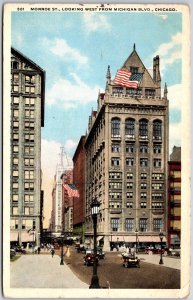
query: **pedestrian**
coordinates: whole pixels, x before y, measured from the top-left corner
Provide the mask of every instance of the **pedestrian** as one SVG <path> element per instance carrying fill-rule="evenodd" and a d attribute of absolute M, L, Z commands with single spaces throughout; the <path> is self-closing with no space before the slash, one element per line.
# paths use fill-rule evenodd
<path fill-rule="evenodd" d="M 38 248 L 38 254 L 40 254 L 40 245 Z"/>
<path fill-rule="evenodd" d="M 51 250 L 52 259 L 55 253 L 55 251 L 53 247 Z"/>

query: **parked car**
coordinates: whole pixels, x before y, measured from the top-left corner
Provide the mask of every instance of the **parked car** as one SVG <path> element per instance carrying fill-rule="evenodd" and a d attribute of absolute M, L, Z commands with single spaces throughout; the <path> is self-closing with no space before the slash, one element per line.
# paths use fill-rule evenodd
<path fill-rule="evenodd" d="M 140 268 L 140 259 L 136 256 L 134 252 L 132 253 L 122 253 L 122 263 L 123 267 L 129 268 L 130 267 L 136 267 Z"/>
<path fill-rule="evenodd" d="M 24 248 L 20 246 L 17 246 L 13 249 L 18 253 L 26 254 L 26 250 Z"/>
<path fill-rule="evenodd" d="M 145 254 L 161 254 L 161 248 L 160 248 L 149 247 L 145 249 Z M 162 253 L 164 256 L 165 252 L 165 250 L 163 247 L 162 249 Z"/>
<path fill-rule="evenodd" d="M 180 257 L 180 251 L 181 253 L 180 249 L 170 249 L 169 251 L 169 255 L 174 256 Z"/>
<path fill-rule="evenodd" d="M 91 249 L 87 249 L 89 250 L 86 250 L 86 253 L 83 258 L 84 265 L 89 266 L 94 264 L 94 254 L 92 250 Z M 98 260 L 99 260 L 98 256 L 96 256 L 97 263 L 98 265 Z"/>

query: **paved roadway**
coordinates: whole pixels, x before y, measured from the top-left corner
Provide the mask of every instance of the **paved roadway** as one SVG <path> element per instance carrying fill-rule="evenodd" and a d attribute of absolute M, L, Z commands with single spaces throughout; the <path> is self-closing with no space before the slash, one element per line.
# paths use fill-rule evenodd
<path fill-rule="evenodd" d="M 42 255 L 34 254 L 32 255 L 23 255 L 15 261 L 10 263 L 10 287 L 13 288 L 19 287 L 22 288 L 88 288 L 88 285 L 77 278 L 64 262 L 64 265 L 60 265 L 60 257 L 56 254 L 52 259 L 51 255 Z"/>

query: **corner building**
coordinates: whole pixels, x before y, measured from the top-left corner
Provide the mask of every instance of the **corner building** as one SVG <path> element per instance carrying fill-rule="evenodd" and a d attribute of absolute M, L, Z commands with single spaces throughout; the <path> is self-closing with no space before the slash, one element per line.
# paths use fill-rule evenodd
<path fill-rule="evenodd" d="M 43 194 L 41 190 L 41 129 L 44 125 L 44 112 L 45 90 L 45 72 L 36 64 L 31 60 L 15 49 L 11 47 L 11 119 L 10 121 L 11 135 L 10 181 L 10 230 L 11 228 L 10 241 L 13 243 L 26 244 L 30 242 L 35 243 L 39 246 L 40 240 L 40 233 L 42 224 Z"/>
<path fill-rule="evenodd" d="M 152 77 L 138 55 L 134 45 L 132 52 L 121 68 L 126 68 L 133 74 L 140 74 L 142 81 L 137 89 L 116 85 L 111 78 L 110 67 L 108 67 L 105 93 L 100 93 L 98 97 L 98 110 L 93 112 L 89 118 L 88 131 L 85 144 L 86 158 L 86 196 L 85 219 L 85 235 L 87 239 L 92 239 L 93 226 L 90 205 L 93 199 L 97 198 L 101 203 L 98 219 L 98 241 L 104 244 L 104 249 L 108 250 L 112 243 L 136 245 L 160 243 L 159 234 L 161 229 L 165 236 L 163 241 L 166 241 L 167 215 L 167 174 L 168 152 L 168 129 L 169 125 L 168 110 L 167 87 L 165 83 L 163 98 L 161 94 L 161 80 L 159 66 L 159 55 L 153 59 L 153 72 Z"/>

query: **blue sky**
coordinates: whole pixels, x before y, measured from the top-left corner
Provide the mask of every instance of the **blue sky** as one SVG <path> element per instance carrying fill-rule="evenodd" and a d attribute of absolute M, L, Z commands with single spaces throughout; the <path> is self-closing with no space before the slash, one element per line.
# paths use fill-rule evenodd
<path fill-rule="evenodd" d="M 63 145 L 68 156 L 72 157 L 81 135 L 85 134 L 87 128 L 89 113 L 97 107 L 97 97 L 99 90 L 103 91 L 105 87 L 107 66 L 110 65 L 112 78 L 133 50 L 134 42 L 138 53 L 147 69 L 152 69 L 152 63 L 154 55 L 159 55 L 162 81 L 162 89 L 166 81 L 168 88 L 168 97 L 170 101 L 170 152 L 174 144 L 179 146 L 181 142 L 179 133 L 181 121 L 181 107 L 180 98 L 182 79 L 182 56 L 181 52 L 182 42 L 182 13 L 158 13 L 106 12 L 102 13 L 62 12 L 12 12 L 12 46 L 31 59 L 46 71 L 45 118 L 45 126 L 42 130 L 42 162 L 43 174 L 48 173 L 51 179 L 54 175 L 54 169 L 59 159 L 60 146 Z"/>

